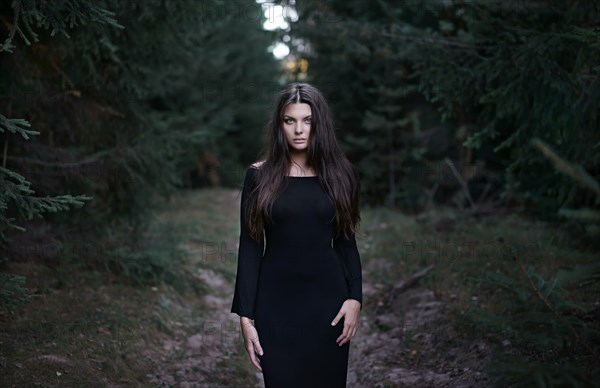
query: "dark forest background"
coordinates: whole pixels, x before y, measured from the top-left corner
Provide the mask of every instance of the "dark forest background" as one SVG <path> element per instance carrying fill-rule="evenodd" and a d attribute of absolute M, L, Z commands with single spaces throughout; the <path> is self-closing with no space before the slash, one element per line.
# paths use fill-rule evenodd
<path fill-rule="evenodd" d="M 527 242 L 536 247 L 561 246 L 551 266 L 531 258 L 531 250 L 516 252 L 500 231 L 488 237 L 502 248 L 501 264 L 458 270 L 488 303 L 468 305 L 457 326 L 468 322 L 487 329 L 476 338 L 499 346 L 482 369 L 493 386 L 593 386 L 600 377 L 597 372 L 600 307 L 598 296 L 600 221 L 600 6 L 597 1 L 388 1 L 170 1 L 56 1 L 14 0 L 0 3 L 0 284 L 3 332 L 2 370 L 12 369 L 11 339 L 23 328 L 14 324 L 33 301 L 57 290 L 74 291 L 111 284 L 142 289 L 164 285 L 184 294 L 190 289 L 202 295 L 180 246 L 186 235 L 180 228 L 157 221 L 171 199 L 220 188 L 239 189 L 247 165 L 258 159 L 269 114 L 278 92 L 288 81 L 308 81 L 322 90 L 333 110 L 339 140 L 362 176 L 362 206 L 368 220 L 387 213 L 405 216 L 438 232 L 450 233 L 456 225 L 517 215 L 528 224 L 503 224 L 512 234 L 529 234 L 531 224 L 556 231 L 549 240 Z M 267 31 L 262 24 L 274 15 L 275 5 L 280 5 L 288 26 Z M 288 46 L 290 53 L 279 60 L 267 49 L 279 43 Z M 211 209 L 214 198 L 195 204 Z M 403 232 L 392 228 L 391 239 Z M 130 377 L 142 385 L 142 377 Z"/>

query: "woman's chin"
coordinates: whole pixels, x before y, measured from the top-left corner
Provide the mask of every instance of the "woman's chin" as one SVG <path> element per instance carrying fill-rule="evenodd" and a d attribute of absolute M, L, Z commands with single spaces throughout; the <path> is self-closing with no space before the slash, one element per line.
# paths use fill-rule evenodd
<path fill-rule="evenodd" d="M 307 146 L 305 145 L 298 145 L 294 144 L 296 145 L 290 145 L 290 151 L 295 153 L 302 152 L 306 152 L 307 150 Z"/>

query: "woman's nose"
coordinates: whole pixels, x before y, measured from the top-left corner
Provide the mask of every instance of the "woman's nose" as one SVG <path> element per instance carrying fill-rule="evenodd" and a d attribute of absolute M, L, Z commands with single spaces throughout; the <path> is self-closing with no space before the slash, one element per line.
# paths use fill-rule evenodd
<path fill-rule="evenodd" d="M 297 125 L 296 123 L 295 132 L 298 134 L 300 134 L 307 130 L 307 128 L 311 125 L 303 123 L 298 123 Z"/>

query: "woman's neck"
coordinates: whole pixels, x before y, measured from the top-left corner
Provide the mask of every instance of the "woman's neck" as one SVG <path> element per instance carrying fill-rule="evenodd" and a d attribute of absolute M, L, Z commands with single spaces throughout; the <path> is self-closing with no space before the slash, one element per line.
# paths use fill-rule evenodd
<path fill-rule="evenodd" d="M 292 163 L 292 165 L 296 165 L 299 166 L 304 169 L 306 168 L 307 154 L 306 152 L 298 152 L 296 153 L 292 153 L 291 157 Z"/>
<path fill-rule="evenodd" d="M 303 175 L 314 175 L 312 169 L 307 166 L 307 152 L 299 152 L 297 153 L 292 153 L 291 158 L 290 175 L 294 176 Z"/>

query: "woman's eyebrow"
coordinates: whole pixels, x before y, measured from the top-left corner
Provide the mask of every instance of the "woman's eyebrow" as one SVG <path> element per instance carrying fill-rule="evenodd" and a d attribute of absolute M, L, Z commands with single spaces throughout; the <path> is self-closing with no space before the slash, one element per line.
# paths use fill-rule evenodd
<path fill-rule="evenodd" d="M 294 119 L 294 120 L 296 119 L 292 116 L 286 114 L 286 115 L 283 116 L 284 120 L 286 118 Z M 313 117 L 311 116 L 313 115 L 308 115 L 304 117 L 304 119 L 309 118 Z"/>

